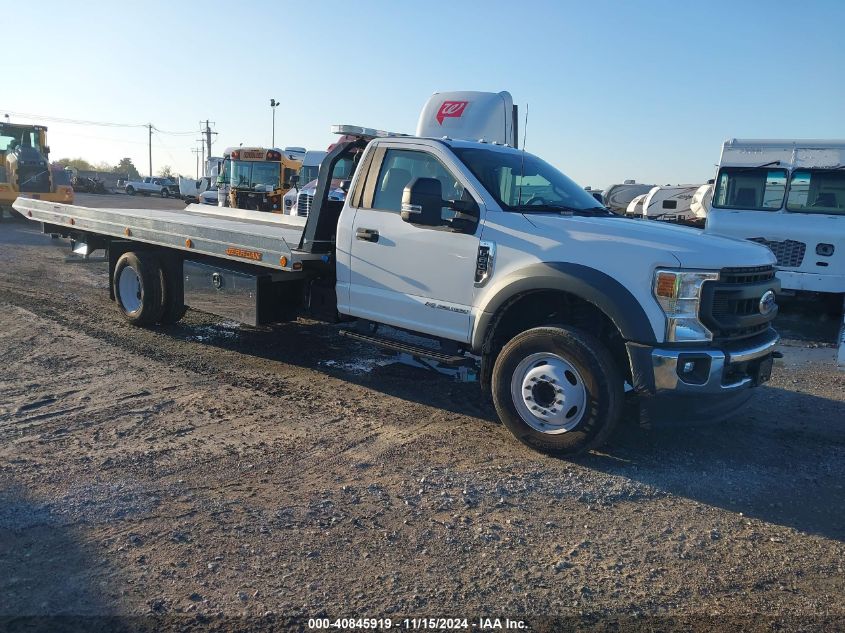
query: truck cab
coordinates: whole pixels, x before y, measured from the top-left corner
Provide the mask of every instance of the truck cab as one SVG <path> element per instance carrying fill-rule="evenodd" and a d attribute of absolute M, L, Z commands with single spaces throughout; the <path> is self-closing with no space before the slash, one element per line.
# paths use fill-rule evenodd
<path fill-rule="evenodd" d="M 19 196 L 50 201 L 68 203 L 73 202 L 73 190 L 69 184 L 54 182 L 49 163 L 49 148 L 46 143 L 47 128 L 43 126 L 4 122 L 0 124 L 0 217 L 2 217 L 2 207 L 9 206 Z"/>
<path fill-rule="evenodd" d="M 760 140 L 732 139 L 724 143 L 705 231 L 710 234 L 729 236 L 753 241 L 768 247 L 776 257 L 779 278 L 784 290 L 798 292 L 845 293 L 845 140 Z"/>
<path fill-rule="evenodd" d="M 302 160 L 302 164 L 295 180 L 294 186 L 287 192 L 283 195 L 283 205 L 284 213 L 288 215 L 298 215 L 297 210 L 297 201 L 300 190 L 305 189 L 316 184 L 320 164 L 327 154 L 326 151 L 307 150 Z M 313 190 L 310 195 L 313 197 Z"/>
<path fill-rule="evenodd" d="M 748 396 L 747 389 L 768 379 L 778 337 L 770 325 L 778 310 L 773 299 L 778 288 L 772 251 L 752 243 L 704 235 L 698 230 L 660 223 L 633 222 L 612 213 L 549 163 L 508 143 L 397 135 L 359 128 L 358 138 L 334 149 L 322 163 L 313 204 L 300 245 L 303 252 L 320 253 L 334 264 L 337 312 L 377 331 L 383 324 L 431 338 L 448 348 L 481 356 L 481 383 L 490 391 L 501 419 L 518 438 L 537 449 L 568 452 L 599 444 L 618 418 L 624 392 L 737 403 Z M 333 165 L 364 147 L 345 201 L 330 199 Z M 443 99 L 430 111 L 435 120 L 446 120 L 464 99 Z M 341 126 L 335 131 L 354 136 L 354 126 Z"/>

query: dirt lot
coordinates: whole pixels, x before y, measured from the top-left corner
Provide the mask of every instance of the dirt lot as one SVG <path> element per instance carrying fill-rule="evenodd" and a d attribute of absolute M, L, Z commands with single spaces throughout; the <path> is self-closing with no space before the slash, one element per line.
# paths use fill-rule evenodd
<path fill-rule="evenodd" d="M 254 629 L 283 618 L 309 617 L 508 616 L 539 624 L 538 616 L 566 616 L 582 624 L 610 617 L 649 629 L 697 626 L 767 631 L 777 617 L 786 631 L 845 627 L 845 372 L 836 371 L 830 346 L 787 341 L 770 385 L 761 389 L 746 412 L 724 423 L 689 426 L 681 412 L 675 425 L 648 429 L 629 424 L 603 452 L 567 462 L 533 453 L 511 439 L 475 386 L 384 362 L 390 357 L 339 339 L 335 327 L 300 323 L 266 330 L 248 329 L 191 311 L 179 325 L 144 331 L 125 324 L 108 298 L 106 265 L 62 265 L 66 247 L 19 219 L 0 226 L 0 615 L 167 615 L 179 621 L 226 622 L 245 614 Z M 172 205 L 178 202 L 145 198 L 130 201 Z"/>

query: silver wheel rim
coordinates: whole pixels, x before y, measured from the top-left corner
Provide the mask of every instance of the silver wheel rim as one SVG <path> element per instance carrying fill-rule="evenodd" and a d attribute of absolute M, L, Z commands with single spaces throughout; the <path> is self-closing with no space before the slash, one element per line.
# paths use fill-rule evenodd
<path fill-rule="evenodd" d="M 588 395 L 586 387 L 578 371 L 569 361 L 555 354 L 542 352 L 529 355 L 518 364 L 512 376 L 511 385 L 511 395 L 518 414 L 534 430 L 547 434 L 558 434 L 570 431 L 580 423 L 586 411 Z"/>
<path fill-rule="evenodd" d="M 120 301 L 123 308 L 127 313 L 132 314 L 136 313 L 141 308 L 142 302 L 142 289 L 139 276 L 135 270 L 130 266 L 126 266 L 121 271 L 118 280 L 118 289 Z"/>

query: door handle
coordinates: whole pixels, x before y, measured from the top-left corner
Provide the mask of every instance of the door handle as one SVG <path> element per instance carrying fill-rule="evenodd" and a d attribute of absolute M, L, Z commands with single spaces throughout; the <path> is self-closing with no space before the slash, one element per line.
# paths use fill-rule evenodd
<path fill-rule="evenodd" d="M 356 231 L 356 239 L 372 242 L 378 242 L 379 238 L 379 234 L 377 230 L 375 230 L 364 228 L 358 228 Z"/>

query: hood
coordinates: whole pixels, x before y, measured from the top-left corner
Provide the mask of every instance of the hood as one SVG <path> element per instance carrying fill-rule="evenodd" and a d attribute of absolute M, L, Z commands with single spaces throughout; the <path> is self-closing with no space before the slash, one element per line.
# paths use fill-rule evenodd
<path fill-rule="evenodd" d="M 772 252 L 766 247 L 744 240 L 706 234 L 701 230 L 653 220 L 637 220 L 618 217 L 599 217 L 565 216 L 553 214 L 525 214 L 526 219 L 534 225 L 551 233 L 550 238 L 555 231 L 578 233 L 578 240 L 602 242 L 611 241 L 669 253 L 676 259 L 683 268 L 716 270 L 727 267 L 750 267 L 776 264 L 776 260 Z"/>

